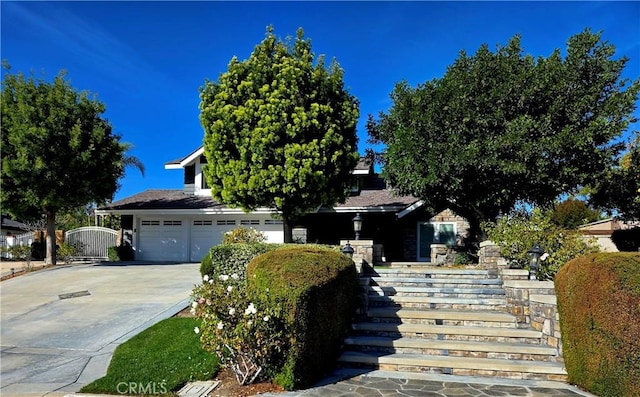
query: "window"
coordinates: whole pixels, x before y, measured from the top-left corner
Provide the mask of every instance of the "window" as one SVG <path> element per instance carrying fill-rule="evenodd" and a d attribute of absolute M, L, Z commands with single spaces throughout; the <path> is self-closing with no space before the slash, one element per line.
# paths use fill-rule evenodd
<path fill-rule="evenodd" d="M 195 164 L 187 165 L 184 169 L 184 183 L 187 184 L 194 184 L 195 182 Z"/>
<path fill-rule="evenodd" d="M 283 221 L 281 220 L 267 219 L 264 224 L 267 225 L 282 225 L 283 223 Z"/>
<path fill-rule="evenodd" d="M 142 222 L 141 220 L 141 225 L 146 226 L 158 226 L 160 225 L 160 221 L 156 220 L 143 220 Z"/>
<path fill-rule="evenodd" d="M 217 220 L 216 223 L 218 225 L 236 225 L 236 221 L 234 220 Z"/>
<path fill-rule="evenodd" d="M 201 188 L 204 189 L 208 189 L 210 188 L 207 182 L 205 175 L 205 169 L 207 166 L 208 165 L 204 164 L 202 165 L 201 166 Z"/>
<path fill-rule="evenodd" d="M 360 178 L 357 176 L 353 176 L 352 174 L 350 184 L 350 193 L 355 194 L 356 194 L 360 192 Z"/>
<path fill-rule="evenodd" d="M 194 226 L 210 226 L 213 224 L 212 220 L 194 220 L 193 223 Z"/>
<path fill-rule="evenodd" d="M 248 225 L 260 225 L 260 221 L 258 220 L 241 220 L 241 223 L 239 224 L 247 226 Z"/>
<path fill-rule="evenodd" d="M 182 225 L 182 221 L 176 220 L 165 220 L 163 223 L 164 226 L 180 226 Z"/>

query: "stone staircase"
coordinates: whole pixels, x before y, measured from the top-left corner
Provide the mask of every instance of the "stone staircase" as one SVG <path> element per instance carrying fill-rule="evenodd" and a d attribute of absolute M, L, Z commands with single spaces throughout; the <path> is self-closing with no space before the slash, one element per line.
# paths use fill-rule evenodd
<path fill-rule="evenodd" d="M 366 291 L 366 311 L 352 327 L 353 333 L 344 341 L 345 349 L 339 360 L 342 367 L 367 367 L 387 370 L 472 376 L 486 376 L 507 378 L 566 381 L 563 362 L 556 348 L 544 344 L 541 331 L 519 327 L 515 317 L 506 311 L 505 291 L 497 273 L 486 270 L 438 267 L 417 263 L 393 263 L 386 266 L 377 267 L 362 276 L 362 284 Z"/>

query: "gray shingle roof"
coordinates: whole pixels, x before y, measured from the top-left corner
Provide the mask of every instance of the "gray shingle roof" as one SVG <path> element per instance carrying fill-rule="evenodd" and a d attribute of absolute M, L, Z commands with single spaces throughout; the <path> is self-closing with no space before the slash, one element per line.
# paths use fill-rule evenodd
<path fill-rule="evenodd" d="M 101 207 L 100 210 L 127 210 L 150 209 L 195 209 L 218 208 L 225 208 L 226 206 L 216 202 L 209 196 L 202 196 L 189 194 L 185 194 L 182 190 L 176 189 L 150 189 Z"/>
<path fill-rule="evenodd" d="M 114 202 L 100 208 L 100 210 L 147 210 L 170 209 L 190 209 L 229 208 L 217 202 L 209 196 L 204 196 L 185 194 L 182 190 L 174 189 L 169 189 L 161 190 L 151 189 Z M 391 190 L 387 189 L 375 189 L 373 190 L 362 190 L 358 195 L 350 196 L 345 203 L 336 205 L 335 208 L 347 208 L 354 207 L 363 208 L 370 207 L 374 208 L 387 207 L 406 207 L 419 199 L 409 196 L 395 196 Z"/>

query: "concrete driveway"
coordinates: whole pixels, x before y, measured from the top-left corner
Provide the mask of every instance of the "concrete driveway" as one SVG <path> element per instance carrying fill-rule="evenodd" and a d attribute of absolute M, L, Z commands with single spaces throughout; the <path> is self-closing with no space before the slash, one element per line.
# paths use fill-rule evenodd
<path fill-rule="evenodd" d="M 134 263 L 106 263 L 57 267 L 20 276 L 0 283 L 1 312 L 0 317 L 0 396 L 60 396 L 77 391 L 83 386 L 104 375 L 115 347 L 153 324 L 176 313 L 187 306 L 190 292 L 199 280 L 199 264 L 140 264 Z"/>

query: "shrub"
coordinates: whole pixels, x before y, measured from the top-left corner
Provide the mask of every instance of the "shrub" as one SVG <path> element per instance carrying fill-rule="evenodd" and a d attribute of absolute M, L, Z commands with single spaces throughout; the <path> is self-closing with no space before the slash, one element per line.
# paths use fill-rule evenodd
<path fill-rule="evenodd" d="M 243 385 L 268 376 L 275 368 L 279 368 L 286 348 L 286 341 L 280 306 L 270 305 L 248 296 L 244 280 L 235 274 L 223 275 L 215 279 L 205 275 L 203 279 L 203 284 L 195 288 L 192 295 L 192 312 L 201 319 L 202 328 L 194 330 L 201 335 L 201 341 L 205 350 L 215 352 L 218 356 L 222 365 L 233 370 L 239 383 Z"/>
<path fill-rule="evenodd" d="M 46 256 L 46 243 L 43 239 L 42 241 L 34 241 L 31 245 L 31 250 L 30 257 L 31 255 L 31 260 L 43 260 Z"/>
<path fill-rule="evenodd" d="M 339 354 L 342 342 L 350 326 L 357 304 L 358 281 L 356 271 L 351 259 L 333 249 L 304 245 L 285 247 L 268 252 L 253 259 L 247 269 L 247 293 L 259 302 L 267 302 L 267 306 L 281 308 L 288 339 L 283 364 L 273 376 L 273 381 L 290 390 L 308 386 L 332 369 Z"/>
<path fill-rule="evenodd" d="M 72 262 L 73 258 L 77 254 L 78 250 L 76 246 L 70 245 L 66 243 L 62 243 L 57 246 L 56 253 L 57 258 L 64 262 L 64 263 L 69 264 Z"/>
<path fill-rule="evenodd" d="M 297 244 L 256 243 L 235 243 L 233 244 L 222 244 L 212 247 L 209 252 L 205 255 L 201 261 L 200 272 L 203 277 L 207 275 L 211 278 L 217 279 L 221 275 L 237 274 L 244 280 L 246 268 L 250 261 L 257 256 L 266 252 L 284 247 L 297 247 L 301 245 Z M 327 246 L 311 244 L 307 244 L 306 247 L 319 247 L 340 252 L 340 246 Z"/>
<path fill-rule="evenodd" d="M 262 243 L 266 241 L 266 236 L 261 232 L 255 229 L 251 228 L 247 228 L 240 226 L 224 234 L 222 244 L 247 243 L 245 244 Z"/>
<path fill-rule="evenodd" d="M 114 261 L 130 261 L 134 259 L 134 254 L 133 247 L 128 244 L 123 244 L 119 246 L 112 246 L 107 249 L 108 260 L 113 262 Z"/>
<path fill-rule="evenodd" d="M 209 252 L 201 261 L 200 273 L 203 277 L 207 275 L 211 278 L 216 279 L 222 275 L 238 274 L 244 280 L 246 265 L 255 257 L 261 254 L 282 246 L 279 244 L 253 243 L 254 244 L 239 243 L 234 244 L 223 244 L 212 247 Z"/>
<path fill-rule="evenodd" d="M 580 232 L 573 230 L 567 230 L 559 227 L 550 219 L 550 213 L 536 208 L 530 214 L 518 213 L 508 216 L 504 216 L 495 223 L 486 223 L 482 225 L 490 240 L 499 245 L 501 255 L 509 261 L 511 267 L 522 268 L 529 268 L 530 254 L 527 252 L 537 244 L 545 251 L 544 259 L 537 276 L 540 280 L 553 279 L 557 271 L 566 263 L 573 258 L 590 253 L 598 252 L 599 248 L 594 240 L 585 240 Z"/>
<path fill-rule="evenodd" d="M 629 229 L 619 229 L 614 231 L 611 236 L 611 240 L 615 245 L 618 250 L 624 252 L 637 252 L 640 248 L 640 227 L 634 227 Z"/>
<path fill-rule="evenodd" d="M 29 262 L 32 260 L 32 248 L 28 246 L 24 245 L 14 245 L 9 248 L 9 251 L 13 258 L 26 261 Z"/>
<path fill-rule="evenodd" d="M 555 282 L 563 346 L 563 355 L 570 382 L 574 383 L 599 396 L 640 396 L 640 253 L 604 253 L 590 255 L 572 260 L 558 272 Z"/>

